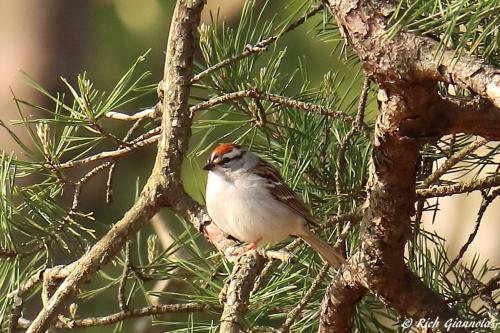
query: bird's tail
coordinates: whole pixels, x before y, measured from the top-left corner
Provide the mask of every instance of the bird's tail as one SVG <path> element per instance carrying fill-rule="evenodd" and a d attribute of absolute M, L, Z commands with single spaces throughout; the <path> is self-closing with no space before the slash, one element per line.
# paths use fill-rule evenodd
<path fill-rule="evenodd" d="M 298 236 L 302 238 L 306 242 L 320 254 L 323 258 L 325 260 L 329 263 L 329 265 L 337 269 L 340 265 L 345 263 L 345 259 L 336 251 L 329 245 L 320 239 L 316 234 L 309 230 L 304 228 L 304 230 Z"/>

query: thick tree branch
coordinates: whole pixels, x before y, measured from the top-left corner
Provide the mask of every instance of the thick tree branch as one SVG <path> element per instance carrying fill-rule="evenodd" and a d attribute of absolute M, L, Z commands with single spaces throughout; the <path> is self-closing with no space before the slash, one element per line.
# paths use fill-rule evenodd
<path fill-rule="evenodd" d="M 193 58 L 198 40 L 197 28 L 200 20 L 200 14 L 204 4 L 204 0 L 180 0 L 177 4 L 171 26 L 167 50 L 164 77 L 165 91 L 163 104 L 164 108 L 162 126 L 163 130 L 156 161 L 152 174 L 137 201 L 119 222 L 81 258 L 77 261 L 76 266 L 60 286 L 29 327 L 27 333 L 43 332 L 47 328 L 60 305 L 72 292 L 76 286 L 98 270 L 112 258 L 128 239 L 132 235 L 156 213 L 164 203 L 171 204 L 176 202 L 178 191 L 182 186 L 180 182 L 181 164 L 188 145 L 188 140 L 191 133 L 192 114 L 188 111 L 188 100 L 193 63 Z"/>
<path fill-rule="evenodd" d="M 319 333 L 326 333 L 332 332 L 347 333 L 352 332 L 353 317 L 355 313 L 356 305 L 366 293 L 366 289 L 358 283 L 358 277 L 359 273 L 356 268 L 356 265 L 344 265 L 339 270 L 337 275 L 330 284 L 321 304 L 320 320 Z M 359 254 L 356 254 L 348 260 L 355 262 L 359 258 Z"/>
<path fill-rule="evenodd" d="M 239 333 L 245 331 L 243 323 L 244 315 L 248 307 L 250 294 L 254 287 L 254 283 L 264 266 L 265 259 L 254 250 L 240 257 L 234 266 L 230 279 L 227 283 L 227 288 L 224 297 L 224 309 L 220 321 L 220 333 Z"/>
<path fill-rule="evenodd" d="M 348 1 L 344 0 L 327 0 L 327 6 L 335 16 L 339 24 L 348 34 L 352 42 L 352 46 L 358 55 L 363 61 L 366 68 L 377 82 L 411 82 L 417 80 L 427 80 L 440 81 L 458 85 L 465 89 L 470 90 L 492 102 L 495 106 L 500 107 L 500 73 L 498 69 L 472 56 L 463 55 L 458 58 L 455 51 L 450 49 L 442 50 L 441 44 L 433 39 L 410 32 L 401 31 L 391 38 L 387 40 L 387 33 L 390 27 L 390 18 L 398 6 L 398 1 L 370 2 L 363 0 Z"/>
<path fill-rule="evenodd" d="M 478 135 L 490 140 L 500 140 L 500 108 L 495 106 L 491 103 L 484 99 L 478 98 L 456 98 L 448 97 L 441 100 L 439 116 L 443 120 L 439 123 L 445 125 L 440 134 L 449 134 L 462 133 Z"/>
<path fill-rule="evenodd" d="M 367 206 L 362 223 L 361 250 L 350 259 L 345 270 L 359 272 L 355 280 L 401 314 L 415 319 L 435 317 L 442 319 L 457 318 L 457 313 L 448 307 L 440 296 L 426 286 L 407 269 L 404 260 L 404 248 L 410 232 L 410 220 L 414 212 L 416 171 L 420 156 L 418 140 L 405 140 L 406 136 L 427 134 L 435 116 L 435 106 L 441 101 L 435 80 L 439 65 L 431 62 L 438 44 L 432 40 L 402 31 L 390 40 L 386 38 L 391 16 L 397 5 L 396 1 L 377 2 L 365 0 L 326 0 L 326 6 L 335 16 L 342 29 L 349 37 L 355 51 L 362 60 L 367 75 L 379 85 L 380 112 L 375 128 L 370 176 L 367 186 Z M 345 304 L 335 299 L 331 292 L 323 303 L 321 323 L 339 323 L 328 327 L 331 332 L 343 332 L 350 327 L 350 317 L 338 322 L 333 316 Z M 361 290 L 354 294 L 348 290 L 345 283 L 340 283 L 338 275 L 334 281 L 339 287 L 334 289 L 341 294 L 346 293 L 346 315 L 353 315 L 353 305 L 361 296 Z M 474 90 L 480 90 L 479 83 L 475 82 Z M 458 77 L 463 75 L 456 66 Z"/>

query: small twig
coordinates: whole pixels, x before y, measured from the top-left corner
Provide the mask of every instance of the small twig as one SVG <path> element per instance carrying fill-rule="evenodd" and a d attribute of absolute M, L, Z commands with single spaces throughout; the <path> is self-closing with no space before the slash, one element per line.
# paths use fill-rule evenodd
<path fill-rule="evenodd" d="M 268 274 L 273 267 L 273 266 L 275 262 L 274 260 L 268 260 L 264 267 L 261 271 L 254 284 L 251 294 L 255 294 L 259 290 L 261 286 L 267 284 L 267 282 L 269 282 Z"/>
<path fill-rule="evenodd" d="M 337 240 L 333 247 L 336 250 L 338 250 L 342 245 L 345 240 L 349 234 L 354 225 L 355 224 L 350 221 L 348 221 L 344 226 L 342 230 L 338 236 L 337 235 Z"/>
<path fill-rule="evenodd" d="M 91 317 L 83 319 L 74 320 L 70 318 L 65 318 L 64 322 L 59 321 L 54 325 L 58 329 L 68 329 L 83 328 L 95 326 L 102 326 L 114 324 L 121 321 L 133 318 L 155 315 L 169 313 L 179 313 L 199 311 L 217 310 L 217 307 L 208 304 L 198 303 L 187 303 L 185 304 L 170 304 L 150 306 L 122 311 L 101 317 Z M 22 318 L 19 323 L 19 328 L 25 329 L 29 327 L 31 323 L 29 320 Z"/>
<path fill-rule="evenodd" d="M 252 332 L 255 333 L 279 333 L 279 331 L 274 328 L 266 326 L 253 326 L 252 328 Z"/>
<path fill-rule="evenodd" d="M 133 144 L 123 148 L 110 151 L 105 151 L 79 160 L 69 161 L 61 164 L 59 168 L 69 168 L 89 163 L 95 161 L 110 158 L 117 158 L 125 156 L 134 151 L 138 149 L 156 142 L 160 139 L 160 135 L 158 134 L 150 137 L 150 138 L 140 141 L 133 141 Z"/>
<path fill-rule="evenodd" d="M 416 190 L 416 194 L 417 198 L 428 198 L 449 196 L 464 193 L 468 193 L 479 190 L 483 190 L 494 187 L 500 186 L 500 175 L 496 175 L 477 180 L 467 183 L 458 183 L 453 185 L 447 186 L 436 187 L 427 189 L 420 189 Z"/>
<path fill-rule="evenodd" d="M 280 261 L 287 262 L 291 261 L 293 256 L 290 252 L 282 250 L 276 251 L 272 250 L 268 250 L 264 251 L 258 250 L 258 253 L 265 258 L 269 260 L 276 260 Z"/>
<path fill-rule="evenodd" d="M 112 186 L 113 178 L 116 167 L 116 162 L 114 159 L 111 163 L 108 173 L 108 177 L 106 183 L 106 203 L 108 203 L 112 202 L 112 194 L 113 196 Z M 135 122 L 127 132 L 123 139 L 123 141 L 128 141 L 130 137 L 131 137 L 133 133 L 140 125 L 144 119 L 145 118 L 139 118 L 139 119 L 135 121 Z M 124 148 L 124 146 L 120 146 L 119 148 Z"/>
<path fill-rule="evenodd" d="M 293 310 L 289 312 L 285 321 L 281 328 L 281 332 L 285 333 L 289 332 L 291 327 L 304 308 L 310 300 L 314 293 L 320 285 L 327 273 L 330 267 L 327 263 L 323 264 L 323 265 L 313 281 L 311 285 L 299 303 L 295 306 Z"/>
<path fill-rule="evenodd" d="M 259 91 L 254 89 L 250 90 L 245 90 L 223 94 L 225 95 L 215 97 L 190 107 L 190 111 L 193 113 L 233 100 L 249 97 L 268 101 L 280 105 L 295 109 L 301 110 L 315 114 L 319 114 L 330 117 L 338 118 L 344 121 L 351 123 L 355 122 L 355 120 L 352 116 L 348 115 L 341 111 L 331 109 L 317 104 L 295 100 L 291 98 Z M 366 125 L 361 124 L 362 129 L 366 131 Z"/>
<path fill-rule="evenodd" d="M 416 202 L 416 208 L 414 224 L 413 229 L 413 242 L 408 243 L 409 245 L 409 249 L 408 251 L 410 260 L 413 260 L 415 252 L 414 250 L 414 246 L 417 242 L 418 235 L 420 234 L 420 226 L 422 219 L 426 201 L 427 200 L 423 198 L 419 198 Z M 421 180 L 425 179 L 431 175 L 433 171 L 433 167 L 435 159 L 433 156 L 422 156 L 422 161 L 420 165 L 417 179 Z M 433 146 L 431 146 L 431 150 L 434 152 L 436 148 Z M 435 203 L 438 204 L 438 198 Z M 437 211 L 435 209 L 434 213 Z"/>
<path fill-rule="evenodd" d="M 122 274 L 118 288 L 118 302 L 120 310 L 124 311 L 128 311 L 128 306 L 125 295 L 125 290 L 128 273 L 130 269 L 130 241 L 128 241 L 125 246 L 124 262 L 123 267 Z"/>
<path fill-rule="evenodd" d="M 106 183 L 106 198 L 105 200 L 107 204 L 111 203 L 113 200 L 113 182 L 116 166 L 116 162 L 112 160 L 108 173 L 108 175 Z"/>
<path fill-rule="evenodd" d="M 73 198 L 73 200 L 69 215 L 72 215 L 78 206 L 81 192 L 83 185 L 88 182 L 91 178 L 98 174 L 101 171 L 105 169 L 111 165 L 111 162 L 106 162 L 94 168 L 84 175 L 76 184 L 74 193 Z"/>
<path fill-rule="evenodd" d="M 20 256 L 20 253 L 19 253 L 15 250 L 6 249 L 4 248 L 0 248 L 0 258 L 14 258 Z"/>
<path fill-rule="evenodd" d="M 345 164 L 344 156 L 348 145 L 354 135 L 362 131 L 366 126 L 363 122 L 364 118 L 368 94 L 370 87 L 370 79 L 366 76 L 365 76 L 360 97 L 359 99 L 356 117 L 351 128 L 348 133 L 344 136 L 338 150 L 337 159 L 337 166 L 335 174 L 335 181 L 336 193 L 338 196 L 341 192 L 341 187 L 340 174 Z M 339 214 L 340 212 L 340 204 L 339 206 Z"/>
<path fill-rule="evenodd" d="M 86 116 L 88 123 L 89 121 L 88 128 L 91 132 L 99 133 L 103 138 L 108 138 L 118 144 L 127 146 L 129 143 L 124 142 L 113 134 L 105 130 L 98 122 L 93 109 L 91 101 L 85 93 L 82 93 L 82 95 L 80 98 L 76 97 L 75 99 L 78 103 L 81 110 Z"/>
<path fill-rule="evenodd" d="M 450 157 L 437 169 L 428 177 L 424 180 L 422 186 L 426 188 L 427 187 L 434 183 L 443 175 L 455 165 L 461 161 L 467 156 L 483 145 L 489 141 L 482 138 L 473 142 Z"/>
<path fill-rule="evenodd" d="M 91 128 L 103 136 L 103 137 L 108 138 L 115 142 L 117 144 L 121 146 L 127 146 L 130 144 L 126 142 L 125 142 L 117 137 L 113 134 L 109 132 L 106 131 L 101 125 L 96 122 L 92 122 L 90 125 L 90 129 Z"/>
<path fill-rule="evenodd" d="M 143 141 L 159 134 L 161 134 L 161 130 L 162 131 L 160 126 L 158 126 L 137 137 L 131 141 L 129 142 L 133 144 Z"/>
<path fill-rule="evenodd" d="M 451 271 L 464 255 L 468 248 L 475 238 L 479 229 L 482 219 L 488 207 L 492 202 L 500 193 L 500 188 L 498 188 L 489 195 L 483 195 L 483 199 L 477 215 L 474 228 L 465 244 L 460 249 L 459 253 L 451 263 L 445 273 L 445 275 Z"/>
<path fill-rule="evenodd" d="M 8 294 L 7 293 L 7 298 L 11 298 L 19 296 L 20 298 L 24 295 L 31 289 L 35 286 L 42 281 L 43 277 L 44 270 L 40 270 L 40 271 L 33 275 L 27 280 L 23 286 L 18 289 L 15 290 Z"/>
<path fill-rule="evenodd" d="M 31 255 L 38 252 L 39 251 L 45 247 L 44 241 L 40 240 L 39 239 L 39 243 L 35 245 L 32 244 L 30 250 L 23 252 L 19 252 L 15 250 L 1 249 L 0 250 L 0 258 L 9 258 L 7 259 L 14 258 L 23 258 Z"/>
<path fill-rule="evenodd" d="M 340 177 L 341 171 L 344 171 L 345 162 L 344 158 L 347 147 L 350 141 L 359 130 L 357 126 L 353 126 L 349 131 L 343 138 L 339 146 L 337 157 L 337 165 L 334 177 L 335 177 L 335 192 L 338 196 L 341 192 L 341 181 Z M 339 209 L 341 208 L 339 204 Z"/>
<path fill-rule="evenodd" d="M 153 107 L 145 109 L 134 114 L 130 115 L 118 112 L 113 111 L 109 111 L 105 113 L 105 117 L 117 120 L 132 121 L 149 118 L 153 119 L 161 115 L 161 111 L 159 105 L 158 107 L 158 104 Z"/>
<path fill-rule="evenodd" d="M 9 321 L 7 333 L 13 333 L 17 332 L 17 329 L 19 325 L 19 320 L 22 316 L 23 300 L 20 296 L 15 296 L 13 306 L 9 315 Z"/>
<path fill-rule="evenodd" d="M 488 310 L 496 309 L 497 305 L 493 299 L 491 295 L 491 291 L 487 291 L 487 286 L 480 281 L 474 277 L 473 273 L 463 265 L 460 265 L 464 273 L 464 277 L 479 296 L 482 301 L 486 304 Z"/>
<path fill-rule="evenodd" d="M 204 77 L 213 72 L 228 65 L 243 59 L 253 54 L 258 53 L 265 51 L 267 46 L 281 37 L 287 33 L 293 30 L 297 27 L 304 23 L 307 19 L 313 16 L 321 10 L 323 9 L 323 5 L 319 4 L 311 9 L 305 16 L 290 24 L 278 34 L 266 38 L 254 45 L 246 45 L 244 51 L 239 54 L 233 56 L 211 66 L 194 76 L 191 80 L 191 84 L 196 83 Z"/>
<path fill-rule="evenodd" d="M 54 231 L 60 233 L 65 227 L 67 225 L 71 222 L 72 218 L 75 214 L 78 206 L 82 188 L 87 182 L 101 171 L 105 169 L 111 165 L 111 162 L 106 162 L 102 164 L 95 167 L 85 174 L 79 181 L 74 184 L 75 185 L 73 197 L 72 205 L 70 209 L 62 221 Z"/>
<path fill-rule="evenodd" d="M 340 215 L 334 215 L 329 217 L 325 223 L 320 224 L 317 230 L 321 230 L 329 228 L 336 225 L 340 223 L 349 222 L 355 224 L 360 222 L 363 216 L 361 211 L 357 211 L 353 213 L 347 213 Z"/>

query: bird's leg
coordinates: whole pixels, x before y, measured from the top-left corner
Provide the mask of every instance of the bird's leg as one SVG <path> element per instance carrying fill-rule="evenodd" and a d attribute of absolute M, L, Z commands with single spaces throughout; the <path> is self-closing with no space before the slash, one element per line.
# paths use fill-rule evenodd
<path fill-rule="evenodd" d="M 262 237 L 261 237 L 249 244 L 241 246 L 237 248 L 233 248 L 230 253 L 231 256 L 238 256 L 238 257 L 251 250 L 256 250 L 258 246 L 258 245 L 262 239 Z"/>
<path fill-rule="evenodd" d="M 262 237 L 259 237 L 258 239 L 251 243 L 247 245 L 243 246 L 242 250 L 245 252 L 249 251 L 250 250 L 256 250 L 260 241 L 262 240 Z"/>

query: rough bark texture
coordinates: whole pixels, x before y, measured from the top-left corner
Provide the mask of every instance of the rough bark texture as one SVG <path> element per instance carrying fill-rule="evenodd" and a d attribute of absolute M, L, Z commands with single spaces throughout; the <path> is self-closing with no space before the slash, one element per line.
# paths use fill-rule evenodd
<path fill-rule="evenodd" d="M 359 272 L 354 267 L 354 265 L 346 265 L 341 267 L 336 278 L 332 282 L 329 286 L 322 301 L 320 316 L 320 332 L 351 332 L 352 322 L 357 304 L 366 293 L 366 289 L 358 281 Z M 356 261 L 355 256 L 351 260 Z"/>
<path fill-rule="evenodd" d="M 441 123 L 444 125 L 441 134 L 447 134 L 466 133 L 481 136 L 490 140 L 500 140 L 500 109 L 496 107 L 490 102 L 486 100 L 478 98 L 444 98 L 440 107 L 441 109 L 440 114 L 446 121 Z"/>
<path fill-rule="evenodd" d="M 250 294 L 254 287 L 255 281 L 264 266 L 265 259 L 255 251 L 246 255 L 240 257 L 237 263 L 235 263 L 230 279 L 227 283 L 224 298 L 224 309 L 220 319 L 220 332 L 225 333 L 237 333 L 245 331 L 243 322 L 241 322 L 248 307 Z"/>
<path fill-rule="evenodd" d="M 434 56 L 439 44 L 431 39 L 402 31 L 389 41 L 385 38 L 396 3 L 390 1 L 378 2 L 362 0 L 330 0 L 325 2 L 349 39 L 354 50 L 362 60 L 367 75 L 379 85 L 379 112 L 374 135 L 370 177 L 367 186 L 368 197 L 362 225 L 361 246 L 359 252 L 353 255 L 332 283 L 322 305 L 320 325 L 320 332 L 350 332 L 355 305 L 363 295 L 361 285 L 404 316 L 419 319 L 426 317 L 439 317 L 441 321 L 458 317 L 457 312 L 450 308 L 437 293 L 427 287 L 407 269 L 404 260 L 404 248 L 410 232 L 410 219 L 414 212 L 416 171 L 421 157 L 419 151 L 419 138 L 466 130 L 481 134 L 497 135 L 498 131 L 489 126 L 483 128 L 485 122 L 492 119 L 496 120 L 498 109 L 490 108 L 486 118 L 453 108 L 450 101 L 445 101 L 439 96 L 436 81 L 452 82 L 464 85 L 478 94 L 495 102 L 486 87 L 497 84 L 495 69 L 473 58 L 464 58 L 451 68 L 453 51 L 446 50 L 442 62 L 438 64 Z M 476 122 L 462 125 L 463 119 L 472 119 Z"/>
<path fill-rule="evenodd" d="M 164 108 L 163 117 L 163 131 L 155 166 L 151 175 L 138 200 L 122 219 L 77 262 L 76 266 L 60 286 L 40 313 L 27 330 L 28 333 L 42 332 L 47 328 L 61 303 L 66 299 L 76 286 L 98 270 L 116 254 L 128 238 L 132 235 L 154 215 L 161 207 L 162 203 L 174 206 L 184 205 L 186 200 L 180 179 L 181 164 L 187 147 L 192 119 L 187 102 L 189 94 L 189 83 L 192 77 L 193 59 L 193 54 L 198 41 L 197 29 L 204 0 L 186 0 L 178 2 L 172 23 L 167 50 L 164 79 L 166 83 L 163 104 Z"/>

